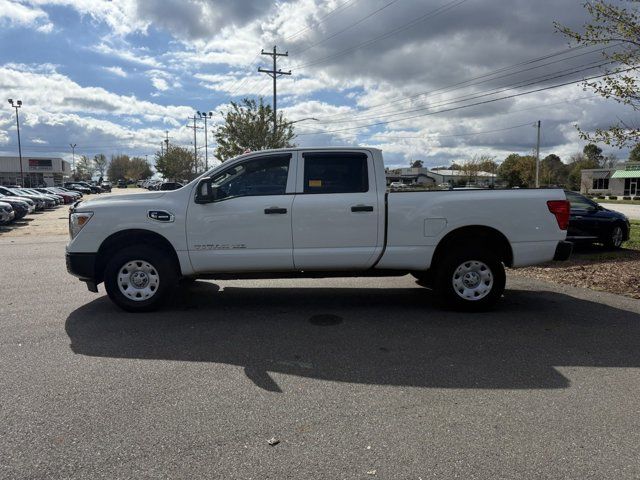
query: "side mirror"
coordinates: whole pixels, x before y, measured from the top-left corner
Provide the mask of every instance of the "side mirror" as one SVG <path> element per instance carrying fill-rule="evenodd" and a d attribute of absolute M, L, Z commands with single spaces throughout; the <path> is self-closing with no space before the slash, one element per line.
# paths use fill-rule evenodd
<path fill-rule="evenodd" d="M 207 177 L 200 180 L 196 188 L 195 203 L 202 204 L 210 203 L 216 200 L 217 194 L 217 189 L 213 188 L 211 184 L 211 179 Z"/>

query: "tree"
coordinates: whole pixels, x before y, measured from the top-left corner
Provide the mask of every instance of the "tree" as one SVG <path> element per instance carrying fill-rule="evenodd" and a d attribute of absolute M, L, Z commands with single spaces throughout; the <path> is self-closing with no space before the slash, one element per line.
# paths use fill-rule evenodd
<path fill-rule="evenodd" d="M 509 155 L 498 168 L 498 175 L 506 182 L 509 187 L 519 186 L 526 187 L 533 186 L 535 183 L 535 167 L 536 159 L 532 156 L 523 156 L 514 153 Z"/>
<path fill-rule="evenodd" d="M 594 159 L 588 157 L 582 153 L 578 153 L 571 156 L 568 167 L 569 172 L 568 177 L 568 185 L 571 190 L 580 190 L 581 185 L 582 171 L 584 169 L 600 168 L 600 162 Z"/>
<path fill-rule="evenodd" d="M 285 148 L 294 146 L 291 142 L 295 135 L 291 122 L 285 121 L 283 114 L 278 114 L 276 132 L 273 131 L 273 111 L 270 105 L 265 105 L 262 96 L 257 103 L 254 99 L 245 98 L 240 103 L 232 102 L 230 109 L 223 113 L 224 123 L 215 129 L 215 136 L 217 143 L 216 154 L 217 158 L 223 161 L 249 151 L 254 151 L 273 148 Z"/>
<path fill-rule="evenodd" d="M 77 180 L 90 180 L 95 172 L 95 168 L 92 162 L 86 155 L 82 155 L 76 165 L 76 171 L 73 177 Z"/>
<path fill-rule="evenodd" d="M 608 155 L 604 157 L 600 165 L 604 168 L 615 168 L 618 163 L 618 159 L 616 155 L 614 154 L 608 154 Z"/>
<path fill-rule="evenodd" d="M 615 66 L 610 68 L 607 75 L 596 81 L 585 81 L 584 86 L 605 98 L 614 100 L 636 111 L 640 110 L 640 97 L 639 80 L 635 74 L 640 64 L 640 36 L 639 13 L 637 8 L 638 0 L 626 0 L 613 2 L 605 0 L 585 1 L 584 6 L 591 17 L 590 22 L 584 25 L 582 32 L 575 31 L 569 27 L 555 23 L 556 29 L 578 45 L 583 46 L 616 46 L 602 52 L 604 62 L 610 62 Z M 605 129 L 598 129 L 592 134 L 579 130 L 582 137 L 587 140 L 622 147 L 637 143 L 640 139 L 640 130 L 637 126 L 621 121 Z"/>
<path fill-rule="evenodd" d="M 478 165 L 478 171 L 492 173 L 497 173 L 498 165 L 496 161 L 494 156 L 486 155 L 481 155 L 477 157 Z"/>
<path fill-rule="evenodd" d="M 195 177 L 193 161 L 193 153 L 189 150 L 185 148 L 177 146 L 170 146 L 163 154 L 156 152 L 156 169 L 165 179 L 177 181 L 190 180 Z"/>
<path fill-rule="evenodd" d="M 94 157 L 93 162 L 96 169 L 99 173 L 100 177 L 104 177 L 105 173 L 107 169 L 108 163 L 107 157 L 103 154 L 96 154 Z"/>
<path fill-rule="evenodd" d="M 583 149 L 583 153 L 586 158 L 593 163 L 596 163 L 599 167 L 604 158 L 602 154 L 602 149 L 593 143 L 588 143 Z"/>
<path fill-rule="evenodd" d="M 421 160 L 410 161 L 411 168 L 423 168 L 423 161 Z"/>
<path fill-rule="evenodd" d="M 631 150 L 629 154 L 628 161 L 631 162 L 640 162 L 640 143 L 637 143 Z"/>
<path fill-rule="evenodd" d="M 107 170 L 107 173 L 109 180 L 114 181 L 127 178 L 127 172 L 129 168 L 130 160 L 129 155 L 112 155 L 110 163 Z"/>
<path fill-rule="evenodd" d="M 549 154 L 540 162 L 540 181 L 541 185 L 545 183 L 549 186 L 554 185 L 566 185 L 568 173 L 568 168 L 556 154 Z"/>
<path fill-rule="evenodd" d="M 138 157 L 134 157 L 129 160 L 129 165 L 126 173 L 128 178 L 133 180 L 137 180 L 146 179 L 152 176 L 153 174 L 151 167 L 146 159 Z"/>

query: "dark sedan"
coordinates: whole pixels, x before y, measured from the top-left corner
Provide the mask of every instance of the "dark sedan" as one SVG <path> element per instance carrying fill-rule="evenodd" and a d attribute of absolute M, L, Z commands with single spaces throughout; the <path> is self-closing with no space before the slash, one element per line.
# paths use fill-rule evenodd
<path fill-rule="evenodd" d="M 610 248 L 617 249 L 621 247 L 623 242 L 629 240 L 630 226 L 628 218 L 621 213 L 607 209 L 578 193 L 569 191 L 565 191 L 566 196 L 570 203 L 570 218 L 567 236 L 567 240 L 578 243 L 601 243 Z"/>

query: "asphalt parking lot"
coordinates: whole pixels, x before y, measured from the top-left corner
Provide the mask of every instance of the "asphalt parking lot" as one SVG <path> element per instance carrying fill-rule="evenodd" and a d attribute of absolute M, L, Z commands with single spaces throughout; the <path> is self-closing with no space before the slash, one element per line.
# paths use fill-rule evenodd
<path fill-rule="evenodd" d="M 118 310 L 103 293 L 93 294 L 64 270 L 64 236 L 0 235 L 0 340 L 0 479 L 91 478 L 359 479 L 498 478 L 640 478 L 640 395 L 640 302 L 624 297 L 510 277 L 507 295 L 497 312 L 472 315 L 437 309 L 430 294 L 409 278 L 199 282 L 176 291 L 170 305 L 159 313 L 134 315 Z M 266 442 L 272 437 L 281 442 L 273 447 Z"/>

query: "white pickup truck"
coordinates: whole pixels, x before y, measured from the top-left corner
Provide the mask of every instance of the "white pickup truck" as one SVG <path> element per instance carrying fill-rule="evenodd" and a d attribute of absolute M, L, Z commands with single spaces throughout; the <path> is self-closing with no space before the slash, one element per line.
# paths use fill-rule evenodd
<path fill-rule="evenodd" d="M 563 191 L 554 189 L 419 191 L 388 192 L 381 150 L 370 148 L 293 148 L 249 153 L 221 164 L 178 190 L 140 194 L 117 195 L 76 203 L 70 210 L 69 224 L 71 240 L 66 249 L 67 269 L 95 292 L 102 281 L 111 300 L 127 311 L 147 311 L 156 308 L 179 281 L 200 278 L 219 279 L 372 276 L 398 276 L 410 273 L 452 305 L 472 310 L 488 309 L 502 296 L 505 284 L 504 266 L 516 267 L 569 258 L 572 244 L 565 241 L 570 208 Z"/>

